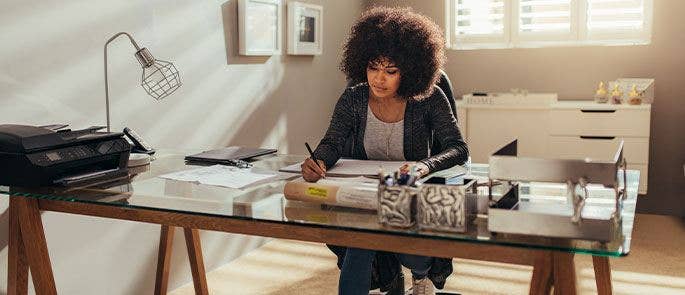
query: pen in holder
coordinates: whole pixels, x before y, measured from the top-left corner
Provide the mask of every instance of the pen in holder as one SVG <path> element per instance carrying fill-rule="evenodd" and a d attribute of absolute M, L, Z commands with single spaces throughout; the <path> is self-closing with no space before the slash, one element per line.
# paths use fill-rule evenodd
<path fill-rule="evenodd" d="M 419 188 L 413 186 L 399 185 L 386 185 L 382 180 L 379 185 L 378 195 L 379 201 L 378 217 L 381 224 L 391 226 L 407 228 L 414 226 L 416 213 L 416 197 L 419 191 Z"/>

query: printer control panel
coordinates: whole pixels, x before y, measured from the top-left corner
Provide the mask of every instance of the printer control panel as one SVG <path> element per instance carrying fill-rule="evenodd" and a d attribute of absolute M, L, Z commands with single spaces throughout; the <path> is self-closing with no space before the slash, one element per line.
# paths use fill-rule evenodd
<path fill-rule="evenodd" d="M 112 153 L 119 152 L 130 149 L 130 145 L 124 140 L 119 139 L 117 140 L 112 140 L 90 144 L 80 145 L 45 151 L 29 154 L 26 156 L 35 164 L 41 166 L 47 166 L 63 162 L 67 162 L 95 157 Z"/>

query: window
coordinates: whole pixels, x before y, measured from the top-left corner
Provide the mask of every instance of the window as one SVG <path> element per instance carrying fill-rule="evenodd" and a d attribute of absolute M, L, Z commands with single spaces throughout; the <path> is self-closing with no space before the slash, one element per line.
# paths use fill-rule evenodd
<path fill-rule="evenodd" d="M 510 20 L 509 9 L 510 1 L 504 0 L 448 0 L 448 7 L 455 7 L 447 10 L 452 15 L 447 15 L 447 20 L 454 20 L 454 26 L 448 26 L 453 33 L 453 39 L 455 44 L 482 44 L 486 46 L 491 45 L 495 46 L 505 44 L 509 42 L 509 26 Z M 451 6 L 449 2 L 456 5 Z"/>
<path fill-rule="evenodd" d="M 558 46 L 649 44 L 651 39 L 652 0 L 446 0 L 446 14 L 449 45 L 455 49 L 530 47 Z"/>

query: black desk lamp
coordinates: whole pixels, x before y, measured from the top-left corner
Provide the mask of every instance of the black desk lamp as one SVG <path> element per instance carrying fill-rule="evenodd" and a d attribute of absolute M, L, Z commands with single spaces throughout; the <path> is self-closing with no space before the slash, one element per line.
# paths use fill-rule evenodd
<path fill-rule="evenodd" d="M 107 55 L 107 47 L 113 40 L 122 35 L 126 35 L 136 50 L 135 56 L 140 63 L 143 69 L 142 76 L 141 85 L 149 95 L 158 100 L 160 100 L 168 96 L 178 89 L 182 85 L 179 72 L 171 62 L 155 59 L 148 50 L 147 48 L 140 48 L 131 35 L 125 32 L 119 32 L 110 38 L 106 43 L 104 49 L 105 90 L 106 98 L 107 132 L 110 132 L 109 90 L 108 84 Z"/>

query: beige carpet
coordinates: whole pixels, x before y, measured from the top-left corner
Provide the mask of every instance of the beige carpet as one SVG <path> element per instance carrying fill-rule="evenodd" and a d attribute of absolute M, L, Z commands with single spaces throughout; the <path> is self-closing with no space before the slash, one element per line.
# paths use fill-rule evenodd
<path fill-rule="evenodd" d="M 234 261 L 208 273 L 207 278 L 211 294 L 337 294 L 338 271 L 335 265 L 335 256 L 322 244 L 310 243 L 287 240 L 273 240 L 262 247 Z M 639 215 L 636 220 L 631 253 L 628 257 L 611 259 L 613 285 L 615 294 L 685 294 L 685 252 L 685 223 L 685 219 L 654 215 Z M 445 290 L 459 292 L 463 294 L 527 294 L 532 267 L 458 259 L 454 259 L 455 272 L 448 280 Z M 576 268 L 578 276 L 578 284 L 581 294 L 596 294 L 591 256 L 576 255 Z M 192 282 L 169 293 L 173 295 L 189 295 L 194 294 Z M 410 276 L 405 269 L 405 275 Z"/>

